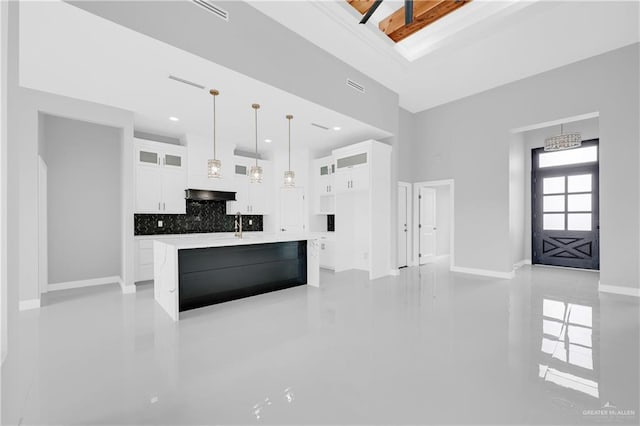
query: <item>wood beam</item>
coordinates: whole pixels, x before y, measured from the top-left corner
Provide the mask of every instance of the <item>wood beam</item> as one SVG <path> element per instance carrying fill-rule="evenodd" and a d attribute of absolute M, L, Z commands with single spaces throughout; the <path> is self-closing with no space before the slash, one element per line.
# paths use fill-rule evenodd
<path fill-rule="evenodd" d="M 413 23 L 405 25 L 405 11 L 402 7 L 386 18 L 379 22 L 379 29 L 396 42 L 400 41 L 459 8 L 472 0 L 414 0 L 413 13 Z"/>
<path fill-rule="evenodd" d="M 361 14 L 363 15 L 368 12 L 371 7 L 373 6 L 374 2 L 374 0 L 347 0 L 348 3 Z"/>

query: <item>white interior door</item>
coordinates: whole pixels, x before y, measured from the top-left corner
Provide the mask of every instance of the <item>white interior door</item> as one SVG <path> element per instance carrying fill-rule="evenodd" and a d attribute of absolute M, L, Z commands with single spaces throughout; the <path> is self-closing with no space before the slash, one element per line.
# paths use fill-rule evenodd
<path fill-rule="evenodd" d="M 436 252 L 436 192 L 434 188 L 421 187 L 419 195 L 419 233 L 420 237 L 419 242 L 419 262 L 421 265 L 434 260 Z"/>
<path fill-rule="evenodd" d="M 408 187 L 403 185 L 398 185 L 398 223 L 397 227 L 398 233 L 398 267 L 404 267 L 408 265 L 408 202 L 409 200 Z"/>
<path fill-rule="evenodd" d="M 280 188 L 280 232 L 302 232 L 305 230 L 304 221 L 304 188 L 298 187 L 291 188 Z"/>

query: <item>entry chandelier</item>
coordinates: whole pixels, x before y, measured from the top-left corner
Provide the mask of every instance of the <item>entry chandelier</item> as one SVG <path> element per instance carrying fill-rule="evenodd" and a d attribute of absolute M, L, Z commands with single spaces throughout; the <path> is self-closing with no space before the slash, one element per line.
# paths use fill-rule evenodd
<path fill-rule="evenodd" d="M 208 178 L 221 178 L 221 161 L 216 158 L 216 98 L 219 94 L 219 91 L 215 89 L 211 89 L 210 93 L 213 97 L 213 159 L 209 159 L 207 168 L 208 170 Z"/>
<path fill-rule="evenodd" d="M 291 170 L 291 121 L 294 117 L 291 115 L 287 115 L 286 118 L 288 121 L 289 134 L 288 157 L 288 170 L 284 172 L 284 187 L 295 187 L 295 172 Z"/>
<path fill-rule="evenodd" d="M 255 165 L 251 167 L 250 172 L 250 183 L 261 183 L 263 175 L 262 167 L 258 166 L 258 130 L 257 113 L 260 106 L 259 104 L 252 104 L 252 108 L 254 109 L 255 115 Z"/>
<path fill-rule="evenodd" d="M 573 133 L 563 134 L 563 126 L 561 123 L 561 134 L 556 136 L 550 137 L 545 140 L 544 151 L 557 151 L 575 148 L 580 147 L 582 139 L 580 133 Z"/>

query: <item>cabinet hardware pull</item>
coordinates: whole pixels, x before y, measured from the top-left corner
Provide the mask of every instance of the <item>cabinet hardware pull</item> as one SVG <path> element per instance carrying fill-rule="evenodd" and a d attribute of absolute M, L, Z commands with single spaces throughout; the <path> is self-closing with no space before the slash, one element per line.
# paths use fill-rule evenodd
<path fill-rule="evenodd" d="M 163 204 L 163 210 L 166 211 L 166 207 L 165 202 L 161 203 Z"/>
<path fill-rule="evenodd" d="M 159 201 L 158 205 L 158 209 L 160 212 L 161 208 L 161 204 Z"/>

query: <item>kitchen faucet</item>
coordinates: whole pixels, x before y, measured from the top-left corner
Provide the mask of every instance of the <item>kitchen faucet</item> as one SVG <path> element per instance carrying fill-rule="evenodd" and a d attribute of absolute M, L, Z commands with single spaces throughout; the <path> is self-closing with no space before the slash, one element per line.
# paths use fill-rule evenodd
<path fill-rule="evenodd" d="M 241 212 L 237 212 L 235 216 L 235 237 L 242 238 L 242 216 Z"/>

